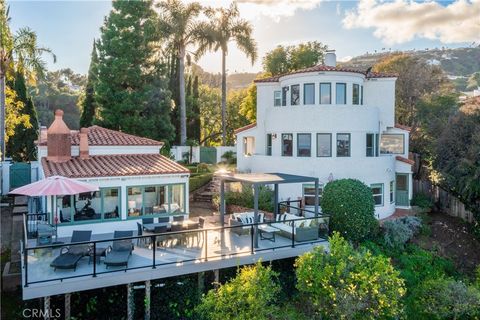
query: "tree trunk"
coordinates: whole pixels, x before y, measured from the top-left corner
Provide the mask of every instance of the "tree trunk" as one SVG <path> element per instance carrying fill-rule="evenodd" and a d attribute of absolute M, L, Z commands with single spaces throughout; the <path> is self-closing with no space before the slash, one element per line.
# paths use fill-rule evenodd
<path fill-rule="evenodd" d="M 222 115 L 222 145 L 225 146 L 227 145 L 226 140 L 226 51 L 222 49 L 222 107 L 221 105 L 222 111 L 221 109 Z"/>
<path fill-rule="evenodd" d="M 179 50 L 179 87 L 180 93 L 179 91 L 180 109 L 180 145 L 185 146 L 187 138 L 186 129 L 186 113 L 185 90 L 185 79 L 184 75 L 185 61 L 185 48 L 182 46 Z"/>
<path fill-rule="evenodd" d="M 0 161 L 4 161 L 5 157 L 5 153 L 6 125 L 6 96 L 5 79 L 5 75 L 2 71 L 0 65 L 0 123 L 1 121 L 0 130 Z"/>

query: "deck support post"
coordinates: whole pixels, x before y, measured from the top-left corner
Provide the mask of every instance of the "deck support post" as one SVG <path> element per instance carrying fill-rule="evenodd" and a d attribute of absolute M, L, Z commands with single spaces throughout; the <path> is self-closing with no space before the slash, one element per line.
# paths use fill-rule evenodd
<path fill-rule="evenodd" d="M 151 316 L 151 282 L 152 281 L 148 280 L 146 281 L 145 282 L 145 315 L 144 319 L 146 320 L 150 320 Z"/>
<path fill-rule="evenodd" d="M 223 229 L 224 225 L 225 207 L 225 182 L 222 180 L 221 179 L 220 186 L 220 204 L 219 208 L 220 214 L 220 225 Z"/>
<path fill-rule="evenodd" d="M 254 232 L 254 248 L 258 248 L 258 228 L 259 218 L 258 220 L 259 215 L 258 213 L 259 209 L 258 205 L 259 199 L 259 188 L 258 184 L 254 184 L 254 221 L 255 225 Z"/>
<path fill-rule="evenodd" d="M 131 284 L 127 284 L 127 319 L 129 320 L 133 320 L 134 318 L 134 299 L 133 284 L 129 283 Z"/>
<path fill-rule="evenodd" d="M 197 275 L 197 286 L 199 300 L 201 298 L 204 291 L 204 282 L 205 272 L 199 272 Z"/>
<path fill-rule="evenodd" d="M 71 293 L 66 293 L 65 295 L 65 299 L 64 310 L 65 308 L 64 314 L 65 312 L 64 316 L 65 320 L 69 320 L 71 316 Z"/>
<path fill-rule="evenodd" d="M 50 319 L 50 296 L 45 296 L 44 299 L 44 319 L 46 320 Z"/>
<path fill-rule="evenodd" d="M 315 213 L 315 217 L 318 217 L 319 205 L 319 182 L 318 178 L 316 179 L 315 180 L 315 198 L 314 202 L 315 210 L 314 208 Z"/>
<path fill-rule="evenodd" d="M 274 221 L 276 221 L 276 219 L 279 213 L 279 186 L 280 185 L 276 184 L 274 186 Z"/>
<path fill-rule="evenodd" d="M 220 285 L 219 274 L 219 269 L 215 269 L 213 270 L 214 274 L 214 287 L 216 291 L 218 289 Z"/>

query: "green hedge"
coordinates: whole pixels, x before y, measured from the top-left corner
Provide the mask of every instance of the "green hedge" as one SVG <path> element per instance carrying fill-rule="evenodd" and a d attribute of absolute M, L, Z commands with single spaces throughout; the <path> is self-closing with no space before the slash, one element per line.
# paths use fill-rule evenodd
<path fill-rule="evenodd" d="M 338 231 L 342 236 L 351 241 L 357 242 L 365 239 L 376 232 L 378 228 L 378 222 L 374 215 L 374 202 L 372 193 L 370 188 L 359 180 L 353 179 L 340 179 L 328 183 L 325 187 L 322 197 L 321 204 L 322 212 L 331 216 L 330 221 L 330 232 Z"/>
<path fill-rule="evenodd" d="M 205 174 L 200 174 L 192 175 L 189 180 L 189 191 L 191 192 L 196 190 L 205 185 L 212 180 L 213 174 L 214 173 L 203 173 Z"/>

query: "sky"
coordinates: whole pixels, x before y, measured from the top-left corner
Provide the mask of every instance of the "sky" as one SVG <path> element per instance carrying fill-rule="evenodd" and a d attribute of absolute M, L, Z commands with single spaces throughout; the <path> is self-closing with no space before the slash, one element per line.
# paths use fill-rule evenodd
<path fill-rule="evenodd" d="M 369 52 L 388 50 L 420 50 L 426 48 L 480 46 L 480 0 L 421 1 L 405 0 L 382 1 L 377 0 L 341 1 L 313 0 L 237 0 L 242 17 L 250 21 L 254 30 L 253 36 L 257 42 L 259 58 L 254 65 L 231 42 L 227 62 L 228 73 L 243 72 L 257 72 L 262 70 L 261 60 L 263 56 L 278 45 L 292 45 L 308 41 L 319 41 L 336 50 L 337 60 L 347 60 L 351 57 Z M 27 26 L 37 32 L 39 44 L 50 48 L 58 56 L 55 65 L 49 57 L 45 57 L 50 70 L 70 68 L 79 73 L 86 73 L 88 69 L 93 40 L 100 37 L 99 29 L 111 8 L 111 1 L 46 1 L 38 0 L 27 1 L 11 0 L 7 2 L 10 6 L 11 27 L 13 31 Z M 210 72 L 221 72 L 221 57 L 219 53 L 209 53 L 198 61 L 199 66 Z M 231 1 L 223 0 L 199 0 L 204 6 L 228 6 Z"/>

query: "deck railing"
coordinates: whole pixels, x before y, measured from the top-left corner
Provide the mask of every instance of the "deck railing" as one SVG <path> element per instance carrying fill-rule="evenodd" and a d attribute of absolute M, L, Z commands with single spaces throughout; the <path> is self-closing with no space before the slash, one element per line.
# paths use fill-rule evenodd
<path fill-rule="evenodd" d="M 27 287 L 32 284 L 63 280 L 82 277 L 97 277 L 98 275 L 117 272 L 125 272 L 136 269 L 149 268 L 154 269 L 161 266 L 180 264 L 196 261 L 207 261 L 215 259 L 230 258 L 238 255 L 253 254 L 270 250 L 290 248 L 327 241 L 328 223 L 328 216 L 322 215 L 308 218 L 304 217 L 280 222 L 268 221 L 247 224 L 205 228 L 127 237 L 123 238 L 95 240 L 83 242 L 29 246 L 27 242 L 22 245 L 23 253 L 22 260 L 24 281 L 23 286 Z M 99 270 L 99 258 L 97 248 L 104 248 L 119 240 L 127 240 L 137 244 L 134 248 L 140 248 L 139 243 L 149 244 L 150 257 L 140 256 L 142 262 L 119 268 Z M 89 246 L 89 263 L 90 267 L 88 271 L 74 270 L 59 273 L 52 277 L 47 276 L 43 279 L 36 273 L 36 279 L 31 279 L 29 272 L 30 268 L 52 269 L 49 264 L 59 255 L 58 249 L 77 246 Z M 184 257 L 184 255 L 177 255 L 175 261 L 158 261 L 157 255 L 172 249 L 168 246 L 169 240 L 171 246 L 173 241 L 182 243 L 182 245 L 174 248 L 197 249 L 193 257 Z M 302 228 L 297 222 L 311 220 L 309 229 L 310 235 L 313 227 L 315 236 L 309 240 L 303 241 L 296 241 L 297 234 L 302 232 Z M 262 226 L 269 226 L 275 228 L 275 223 L 283 223 L 291 227 L 290 238 L 279 230 L 273 232 L 269 231 L 262 231 Z M 236 250 L 235 240 L 241 245 L 240 250 Z M 235 233 L 239 237 L 231 235 L 226 236 L 230 233 Z M 265 232 L 270 232 L 268 237 L 261 237 L 266 236 Z M 277 240 L 284 239 L 278 242 L 273 240 L 275 236 Z M 232 248 L 226 246 L 227 241 Z M 136 255 L 134 250 L 132 255 Z M 234 241 L 230 241 L 234 237 Z"/>
<path fill-rule="evenodd" d="M 28 214 L 24 214 L 24 232 L 25 242 L 27 238 L 28 239 L 32 239 L 37 238 L 38 232 L 38 225 L 41 224 L 48 224 L 48 217 L 47 213 L 26 213 Z"/>

